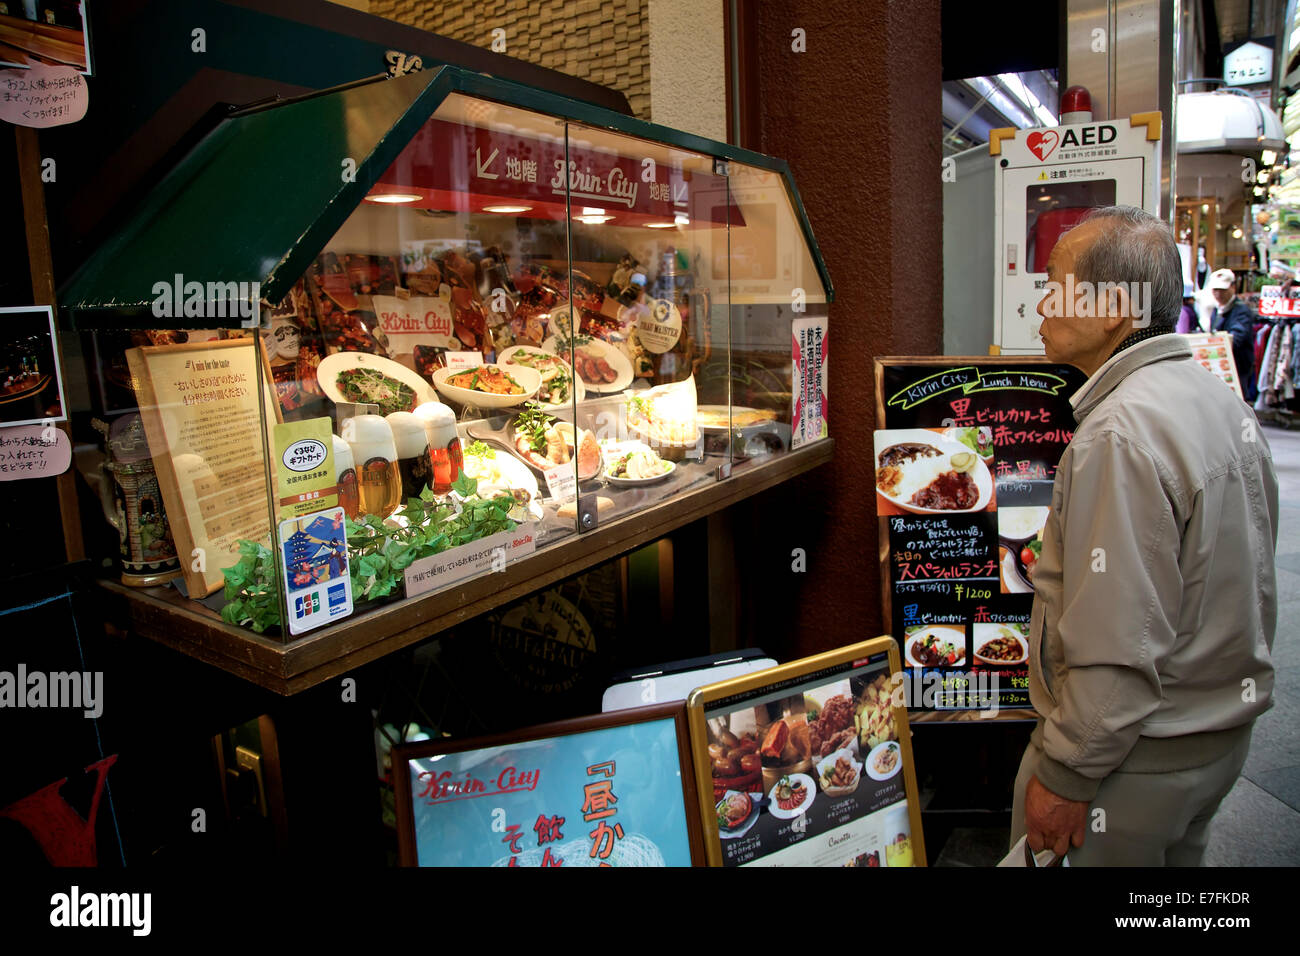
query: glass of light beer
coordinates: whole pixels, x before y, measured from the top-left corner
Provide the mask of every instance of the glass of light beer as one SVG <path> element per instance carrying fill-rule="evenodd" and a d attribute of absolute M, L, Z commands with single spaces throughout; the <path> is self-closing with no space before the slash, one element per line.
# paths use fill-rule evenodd
<path fill-rule="evenodd" d="M 409 498 L 419 498 L 426 485 L 432 484 L 432 463 L 430 455 L 430 441 L 428 421 L 410 412 L 394 412 L 385 417 L 393 434 L 402 486 L 401 499 L 404 504 Z"/>
<path fill-rule="evenodd" d="M 359 499 L 358 478 L 351 448 L 347 442 L 337 435 L 332 435 L 334 459 L 339 504 L 349 519 L 355 520 L 359 512 Z"/>
<path fill-rule="evenodd" d="M 427 402 L 418 406 L 412 413 L 428 423 L 429 431 L 429 447 L 432 470 L 431 487 L 436 494 L 447 494 L 463 469 L 462 451 L 457 429 L 455 414 L 449 406 L 438 402 Z"/>
<path fill-rule="evenodd" d="M 343 437 L 350 447 L 356 467 L 358 480 L 359 512 L 386 518 L 394 512 L 401 502 L 402 485 L 393 433 L 387 421 L 379 415 L 359 415 L 346 420 L 343 425 Z"/>

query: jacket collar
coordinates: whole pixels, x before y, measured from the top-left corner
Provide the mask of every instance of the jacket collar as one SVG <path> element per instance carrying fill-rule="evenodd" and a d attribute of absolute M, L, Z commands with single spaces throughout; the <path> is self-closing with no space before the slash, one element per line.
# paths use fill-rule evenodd
<path fill-rule="evenodd" d="M 1170 333 L 1142 341 L 1113 356 L 1096 371 L 1070 399 L 1074 412 L 1075 420 L 1079 423 L 1131 373 L 1144 366 L 1166 360 L 1192 357 L 1191 349 L 1180 335 Z"/>

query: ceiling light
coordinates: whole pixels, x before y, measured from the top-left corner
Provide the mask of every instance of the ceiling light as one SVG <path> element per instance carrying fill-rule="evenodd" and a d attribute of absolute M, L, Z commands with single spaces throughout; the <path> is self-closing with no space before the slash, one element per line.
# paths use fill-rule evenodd
<path fill-rule="evenodd" d="M 583 207 L 581 213 L 573 216 L 575 220 L 588 224 L 597 224 L 606 222 L 613 219 L 614 215 L 606 215 L 604 209 L 596 207 Z"/>
<path fill-rule="evenodd" d="M 491 205 L 483 207 L 483 211 L 498 214 L 518 214 L 530 211 L 533 207 L 526 205 Z"/>
<path fill-rule="evenodd" d="M 367 195 L 366 200 L 371 202 L 380 203 L 396 204 L 416 202 L 424 198 L 417 194 L 395 193 L 384 193 L 382 194 Z"/>
<path fill-rule="evenodd" d="M 670 222 L 661 221 L 659 222 L 653 222 L 645 224 L 647 228 L 659 229 L 674 228 L 677 224 L 674 222 Z"/>
<path fill-rule="evenodd" d="M 1236 227 L 1231 231 L 1232 238 L 1236 239 L 1240 239 L 1244 236 L 1241 227 Z"/>
<path fill-rule="evenodd" d="M 689 217 L 683 214 L 677 214 L 675 217 L 675 224 L 679 226 L 684 226 L 689 225 L 690 221 Z"/>
<path fill-rule="evenodd" d="M 1266 149 L 1262 151 L 1262 161 L 1265 166 L 1271 166 L 1276 162 L 1277 156 L 1277 152 Z"/>
<path fill-rule="evenodd" d="M 1257 182 L 1261 184 L 1266 183 L 1268 180 L 1269 174 L 1267 170 L 1263 170 L 1265 171 L 1260 171 L 1257 175 Z"/>
<path fill-rule="evenodd" d="M 1207 203 L 1202 205 L 1201 210 L 1203 214 L 1209 214 L 1209 204 Z"/>

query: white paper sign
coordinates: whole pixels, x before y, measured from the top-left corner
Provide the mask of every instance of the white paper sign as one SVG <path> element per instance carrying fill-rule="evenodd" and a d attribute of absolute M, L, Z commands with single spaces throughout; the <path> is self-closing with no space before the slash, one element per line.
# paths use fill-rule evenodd
<path fill-rule="evenodd" d="M 65 432 L 52 425 L 23 425 L 14 427 L 0 428 L 0 481 L 56 476 L 66 471 L 71 462 L 71 445 Z"/>
<path fill-rule="evenodd" d="M 450 301 L 440 297 L 418 296 L 403 300 L 392 296 L 374 295 L 372 301 L 374 310 L 378 317 L 381 329 L 388 337 L 391 354 L 411 354 L 417 345 L 446 349 L 458 347 L 459 343 L 454 337 Z"/>
<path fill-rule="evenodd" d="M 507 562 L 535 551 L 536 522 L 518 525 L 513 531 L 501 532 L 414 562 L 405 571 L 406 597 L 415 597 L 491 570 L 503 570 Z"/>
<path fill-rule="evenodd" d="M 543 472 L 547 484 L 549 496 L 554 499 L 560 504 L 576 499 L 576 469 L 573 461 L 566 463 L 554 465 Z"/>
<path fill-rule="evenodd" d="M 28 68 L 0 70 L 0 120 L 22 126 L 37 128 L 46 128 L 73 123 L 83 118 L 88 108 L 88 87 L 84 77 L 72 66 L 33 63 Z"/>
<path fill-rule="evenodd" d="M 445 353 L 446 366 L 453 371 L 464 371 L 481 366 L 483 362 L 483 355 L 476 351 L 455 351 Z"/>
<path fill-rule="evenodd" d="M 279 543 L 281 550 L 288 608 L 288 626 L 291 634 L 300 634 L 352 613 L 353 603 L 346 539 L 345 515 L 341 506 L 280 522 Z"/>

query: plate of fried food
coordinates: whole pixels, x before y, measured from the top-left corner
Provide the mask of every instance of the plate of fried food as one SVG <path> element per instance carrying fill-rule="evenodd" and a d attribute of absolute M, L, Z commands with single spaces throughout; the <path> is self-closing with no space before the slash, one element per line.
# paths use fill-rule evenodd
<path fill-rule="evenodd" d="M 834 752 L 818 762 L 817 769 L 820 788 L 829 797 L 845 796 L 855 792 L 860 781 L 863 764 L 855 759 L 852 751 L 846 748 Z"/>

